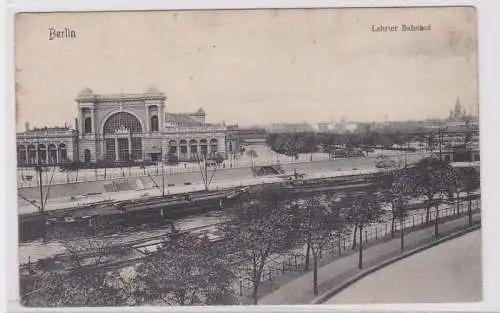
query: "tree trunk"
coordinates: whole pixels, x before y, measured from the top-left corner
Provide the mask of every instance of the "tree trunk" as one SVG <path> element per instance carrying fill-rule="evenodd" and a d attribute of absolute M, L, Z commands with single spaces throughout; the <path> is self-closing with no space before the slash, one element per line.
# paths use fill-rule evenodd
<path fill-rule="evenodd" d="M 395 212 L 393 212 L 391 224 L 391 238 L 394 238 L 395 231 L 396 225 L 396 217 L 394 213 Z"/>
<path fill-rule="evenodd" d="M 468 219 L 469 225 L 472 225 L 472 200 L 470 194 L 470 192 L 467 192 L 468 204 Z"/>
<path fill-rule="evenodd" d="M 318 295 L 318 265 L 316 253 L 313 252 L 314 265 L 313 277 L 314 295 Z"/>
<path fill-rule="evenodd" d="M 358 225 L 356 222 L 353 236 L 352 250 L 354 250 L 356 246 L 357 233 Z"/>
<path fill-rule="evenodd" d="M 306 244 L 306 252 L 305 259 L 304 270 L 308 270 L 309 269 L 310 257 L 310 249 L 311 251 L 310 241 L 308 240 Z"/>
<path fill-rule="evenodd" d="M 262 263 L 258 270 L 257 267 L 258 265 L 257 260 L 255 253 L 253 255 L 253 282 L 253 292 L 252 290 L 253 305 L 257 305 L 258 303 L 258 288 L 260 283 L 261 269 L 264 265 Z"/>
<path fill-rule="evenodd" d="M 362 269 L 362 262 L 363 254 L 362 256 L 363 250 L 363 239 L 362 234 L 363 226 L 361 223 L 359 226 L 359 253 L 358 268 L 361 269 Z"/>
<path fill-rule="evenodd" d="M 404 250 L 404 219 L 402 218 L 400 218 L 400 244 L 401 252 L 405 251 Z"/>
<path fill-rule="evenodd" d="M 254 281 L 254 283 L 252 295 L 253 301 L 253 305 L 257 305 L 258 303 L 258 289 L 260 282 L 260 277 L 258 280 Z"/>
<path fill-rule="evenodd" d="M 435 232 L 435 237 L 438 237 L 439 235 L 439 231 L 438 227 L 439 223 L 439 210 L 437 205 L 435 208 L 436 215 L 435 218 L 434 228 Z"/>
<path fill-rule="evenodd" d="M 180 305 L 184 305 L 185 303 L 185 293 L 184 291 L 180 291 L 179 296 L 179 303 Z"/>
<path fill-rule="evenodd" d="M 429 223 L 430 217 L 430 211 L 431 205 L 430 207 L 430 202 L 428 202 L 426 209 L 426 223 Z"/>

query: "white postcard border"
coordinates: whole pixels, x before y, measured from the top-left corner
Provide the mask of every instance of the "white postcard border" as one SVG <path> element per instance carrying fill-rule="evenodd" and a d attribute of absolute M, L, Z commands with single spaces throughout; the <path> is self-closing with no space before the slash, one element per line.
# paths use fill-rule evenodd
<path fill-rule="evenodd" d="M 495 178 L 500 175 L 500 170 L 495 162 L 499 152 L 497 137 L 499 132 L 500 107 L 498 101 L 499 64 L 497 60 L 500 55 L 500 50 L 495 29 L 500 29 L 500 24 L 494 12 L 500 12 L 500 2 L 495 0 L 455 1 L 451 0 L 431 1 L 427 0 L 417 1 L 310 1 L 304 0 L 272 1 L 257 0 L 223 1 L 180 1 L 142 0 L 114 1 L 82 0 L 69 2 L 64 0 L 42 1 L 8 1 L 6 28 L 6 59 L 6 78 L 1 90 L 5 92 L 5 104 L 2 108 L 3 123 L 1 141 L 7 152 L 15 147 L 14 91 L 13 34 L 13 15 L 18 12 L 148 10 L 207 9 L 280 8 L 351 7 L 391 7 L 418 6 L 473 5 L 478 9 L 479 35 L 479 79 L 481 150 L 482 202 L 488 209 L 483 211 L 482 233 L 483 237 L 483 277 L 484 285 L 483 294 L 484 302 L 475 304 L 433 304 L 321 306 L 292 306 L 224 307 L 210 308 L 190 307 L 120 308 L 28 309 L 20 307 L 17 301 L 18 296 L 17 275 L 17 227 L 16 196 L 15 153 L 0 153 L 2 170 L 4 174 L 2 193 L 4 201 L 4 216 L 2 220 L 5 237 L 5 253 L 0 253 L 2 262 L 0 268 L 6 272 L 0 274 L 7 281 L 5 287 L 7 294 L 2 289 L 2 295 L 7 295 L 9 312 L 160 312 L 171 311 L 188 312 L 225 311 L 238 312 L 247 311 L 306 312 L 367 310 L 374 311 L 500 311 L 500 300 L 498 296 L 500 272 L 500 256 L 496 243 L 500 229 L 494 224 L 500 220 L 500 212 L 495 206 L 500 200 Z"/>

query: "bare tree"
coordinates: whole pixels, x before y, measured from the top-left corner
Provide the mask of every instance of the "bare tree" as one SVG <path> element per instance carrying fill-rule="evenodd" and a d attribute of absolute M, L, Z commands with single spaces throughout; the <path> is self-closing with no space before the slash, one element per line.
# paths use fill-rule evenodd
<path fill-rule="evenodd" d="M 472 225 L 472 201 L 471 192 L 477 190 L 480 186 L 480 180 L 479 173 L 473 168 L 469 167 L 464 169 L 458 174 L 459 178 L 459 186 L 458 191 L 461 192 L 465 191 L 467 193 L 466 200 L 467 198 L 468 216 L 468 223 Z"/>
<path fill-rule="evenodd" d="M 231 283 L 233 276 L 228 265 L 225 261 L 224 256 L 219 254 L 214 250 L 211 242 L 206 238 L 199 238 L 196 234 L 182 233 L 175 233 L 164 240 L 160 249 L 148 256 L 138 272 L 136 280 L 143 283 L 136 295 L 143 303 L 153 303 L 157 300 L 164 304 L 173 305 L 231 304 L 226 301 L 232 297 Z"/>
<path fill-rule="evenodd" d="M 430 210 L 434 202 L 434 198 L 439 191 L 439 182 L 435 179 L 435 175 L 432 174 L 432 170 L 435 166 L 440 161 L 433 157 L 432 157 L 422 159 L 415 164 L 415 175 L 417 186 L 417 194 L 422 195 L 426 197 L 426 222 L 428 223 L 430 219 Z"/>
<path fill-rule="evenodd" d="M 119 289 L 114 286 L 115 273 L 104 268 L 105 260 L 115 257 L 112 253 L 108 242 L 96 239 L 86 239 L 82 240 L 73 240 L 64 243 L 66 250 L 62 260 L 70 263 L 71 268 L 63 270 L 58 270 L 47 268 L 43 264 L 39 264 L 38 272 L 21 281 L 22 300 L 23 304 L 30 306 L 47 306 L 51 307 L 58 306 L 120 306 L 126 304 L 126 297 Z"/>
<path fill-rule="evenodd" d="M 294 230 L 294 215 L 291 211 L 293 207 L 282 204 L 280 200 L 279 189 L 272 187 L 262 187 L 266 189 L 256 194 L 248 201 L 242 201 L 229 210 L 228 213 L 231 217 L 231 221 L 224 226 L 223 230 L 226 234 L 227 242 L 242 254 L 243 259 L 248 260 L 251 271 L 250 279 L 253 287 L 252 295 L 254 304 L 258 304 L 258 294 L 262 273 L 265 265 L 271 255 L 278 254 L 289 250 L 295 243 L 293 237 L 297 234 Z"/>
<path fill-rule="evenodd" d="M 219 165 L 217 162 L 212 163 L 214 164 L 209 165 L 207 161 L 207 157 L 206 154 L 202 154 L 201 158 L 197 155 L 196 154 L 197 161 L 199 165 L 201 175 L 204 186 L 205 191 L 209 191 L 209 187 L 212 181 L 217 169 Z M 209 171 L 209 167 L 212 167 L 212 171 Z"/>
<path fill-rule="evenodd" d="M 254 164 L 254 158 L 257 158 L 258 156 L 257 152 L 253 149 L 249 149 L 245 151 L 246 155 L 250 157 L 251 161 L 251 165 L 253 168 Z"/>
<path fill-rule="evenodd" d="M 86 275 L 82 272 L 72 272 L 68 273 L 54 272 L 46 272 L 31 278 L 29 282 L 24 282 L 25 286 L 22 287 L 23 295 L 21 301 L 25 306 L 46 307 L 73 306 L 81 307 L 88 306 L 120 306 L 125 305 L 126 299 L 121 295 L 119 290 L 114 287 L 112 281 L 112 276 L 102 270 L 91 273 L 93 275 Z"/>
<path fill-rule="evenodd" d="M 393 170 L 383 171 L 376 174 L 376 180 L 379 184 L 380 193 L 383 198 L 383 201 L 390 205 L 391 211 L 391 237 L 394 237 L 396 225 L 397 217 L 397 211 L 393 201 L 395 195 L 392 188 L 396 178 L 398 172 Z"/>
<path fill-rule="evenodd" d="M 453 168 L 445 162 L 435 158 L 425 158 L 416 163 L 414 170 L 414 174 L 417 194 L 422 194 L 427 197 L 426 204 L 426 208 L 427 212 L 426 217 L 426 221 L 429 222 L 430 213 L 430 209 L 433 205 L 435 209 L 435 218 L 434 222 L 435 228 L 435 236 L 439 236 L 438 224 L 439 226 L 439 206 L 442 202 L 449 194 L 453 193 L 453 189 L 456 184 L 455 182 L 456 176 L 454 173 Z"/>
<path fill-rule="evenodd" d="M 416 183 L 413 171 L 405 168 L 396 173 L 395 177 L 390 190 L 391 196 L 391 204 L 393 211 L 393 215 L 399 220 L 400 226 L 400 245 L 401 251 L 404 251 L 404 241 L 405 227 L 404 222 L 408 214 L 408 204 L 410 199 L 414 196 L 416 188 Z"/>
<path fill-rule="evenodd" d="M 359 228 L 359 253 L 358 268 L 362 269 L 363 245 L 363 228 L 380 220 L 381 216 L 383 212 L 380 203 L 379 195 L 377 193 L 369 192 L 362 192 L 351 197 L 351 204 L 346 213 L 346 220 Z"/>
<path fill-rule="evenodd" d="M 325 195 L 322 196 L 314 195 L 303 203 L 295 203 L 298 207 L 297 211 L 300 223 L 299 230 L 301 235 L 306 241 L 308 253 L 310 248 L 313 258 L 313 285 L 314 295 L 318 295 L 318 262 L 321 252 L 327 244 L 339 239 L 338 233 L 343 229 L 343 224 L 335 208 Z"/>

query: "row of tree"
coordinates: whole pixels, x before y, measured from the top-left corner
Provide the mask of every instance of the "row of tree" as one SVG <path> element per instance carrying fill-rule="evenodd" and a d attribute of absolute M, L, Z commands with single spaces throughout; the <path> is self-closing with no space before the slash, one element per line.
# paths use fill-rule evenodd
<path fill-rule="evenodd" d="M 291 249 L 306 248 L 306 269 L 312 258 L 314 294 L 318 294 L 318 261 L 325 246 L 338 246 L 348 236 L 353 236 L 353 248 L 358 247 L 358 268 L 363 267 L 363 230 L 383 219 L 385 205 L 389 204 L 392 210 L 393 225 L 400 223 L 401 250 L 404 250 L 404 221 L 411 207 L 409 200 L 425 196 L 428 217 L 433 207 L 435 211 L 435 236 L 439 235 L 438 229 L 439 221 L 438 209 L 444 199 L 457 199 L 461 191 L 471 192 L 479 187 L 478 175 L 471 168 L 459 173 L 440 159 L 428 158 L 422 160 L 412 167 L 379 174 L 380 189 L 347 194 L 316 192 L 304 199 L 286 199 L 278 186 L 262 186 L 251 194 L 226 210 L 229 220 L 220 226 L 221 241 L 211 242 L 208 238 L 173 230 L 156 252 L 150 253 L 128 278 L 114 271 L 108 272 L 97 263 L 94 269 L 78 270 L 80 263 L 76 263 L 75 270 L 68 274 L 45 274 L 27 283 L 24 300 L 26 304 L 65 305 L 123 305 L 162 304 L 175 305 L 231 304 L 236 302 L 234 291 L 235 277 L 240 274 L 238 264 L 244 263 L 250 271 L 248 275 L 253 287 L 252 293 L 253 303 L 257 305 L 263 272 L 270 258 L 288 253 Z M 469 202 L 469 218 L 472 223 L 472 211 Z M 73 260 L 78 260 L 78 254 L 72 253 Z"/>
<path fill-rule="evenodd" d="M 402 138 L 397 133 L 393 134 L 382 134 L 373 131 L 369 131 L 365 133 L 347 133 L 343 134 L 329 133 L 269 133 L 266 139 L 266 144 L 274 151 L 291 157 L 295 157 L 299 154 L 304 153 L 310 153 L 318 151 L 319 146 L 323 146 L 325 152 L 329 152 L 333 155 L 336 146 L 344 146 L 350 148 L 365 146 L 385 146 L 390 147 L 394 144 L 402 144 Z"/>
<path fill-rule="evenodd" d="M 399 145 L 404 145 L 411 141 L 419 141 L 426 144 L 429 147 L 436 147 L 442 139 L 444 133 L 439 136 L 439 134 L 430 133 L 426 134 L 405 134 L 398 130 L 387 132 L 373 131 L 369 127 L 362 131 L 350 133 L 268 133 L 266 140 L 266 144 L 275 152 L 289 156 L 294 157 L 301 153 L 311 153 L 317 151 L 320 145 L 325 148 L 325 152 L 334 153 L 335 146 L 356 147 L 373 147 L 377 146 L 392 147 L 394 144 Z M 463 132 L 465 142 L 470 142 L 473 134 L 470 132 Z"/>

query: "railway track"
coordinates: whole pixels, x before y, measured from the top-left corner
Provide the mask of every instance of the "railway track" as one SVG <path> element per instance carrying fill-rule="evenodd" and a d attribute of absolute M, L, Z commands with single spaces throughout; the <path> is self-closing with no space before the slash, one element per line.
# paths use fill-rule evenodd
<path fill-rule="evenodd" d="M 128 251 L 134 251 L 139 253 L 139 257 L 133 257 L 129 259 L 107 264 L 103 264 L 104 267 L 116 268 L 123 267 L 136 263 L 146 256 L 145 250 L 149 248 L 154 251 L 165 237 L 170 233 L 166 231 L 167 232 L 151 236 L 135 239 L 113 244 L 111 244 L 100 251 L 96 250 L 77 256 L 81 259 L 99 257 L 111 253 L 122 253 Z M 218 226 L 222 225 L 227 222 L 220 222 L 196 227 L 194 227 L 181 231 L 181 233 L 193 233 L 201 235 L 208 234 L 216 230 Z M 61 263 L 70 261 L 71 257 L 63 253 L 47 259 L 45 262 Z M 411 205 L 409 209 L 415 212 L 426 207 L 424 202 L 420 202 Z M 383 223 L 387 223 L 390 219 L 390 212 L 386 213 Z M 19 270 L 26 272 L 28 269 L 28 265 L 21 265 Z M 474 200 L 480 198 L 480 194 L 475 193 L 471 195 Z M 459 198 L 460 203 L 468 198 L 464 196 Z M 220 235 L 215 235 L 215 241 L 219 241 Z M 85 239 L 93 239 L 91 236 Z"/>
<path fill-rule="evenodd" d="M 130 256 L 125 259 L 113 260 L 101 263 L 100 267 L 107 270 L 127 267 L 142 262 L 148 257 L 148 253 L 141 251 L 140 248 L 145 248 L 157 246 L 161 243 L 161 239 L 166 235 L 163 234 L 137 240 L 131 241 L 121 245 L 114 246 L 111 248 L 117 248 L 125 251 L 132 252 Z M 249 261 L 243 257 L 240 251 L 228 251 L 232 266 L 237 266 L 242 265 Z M 213 223 L 215 224 L 206 225 L 185 230 L 184 232 L 192 232 L 200 234 L 200 235 L 215 229 L 219 225 L 224 223 Z M 412 206 L 411 209 L 415 211 L 408 216 L 420 216 L 424 213 L 418 210 L 424 207 L 421 202 Z M 63 254 L 51 259 L 61 265 L 68 256 Z M 386 214 L 382 221 L 373 226 L 377 227 L 383 224 L 390 223 L 390 214 Z M 28 265 L 20 265 L 20 273 L 24 274 L 28 273 L 29 269 Z M 94 253 L 93 254 L 83 255 L 79 256 L 81 260 L 86 257 L 91 258 L 95 258 L 101 255 Z M 55 270 L 64 271 L 70 271 L 74 268 L 70 266 L 57 269 Z M 82 268 L 95 268 L 95 264 L 90 264 L 79 267 Z M 214 240 L 214 244 L 223 244 L 223 237 L 218 240 Z M 105 251 L 101 253 L 109 253 L 110 249 Z M 476 193 L 475 198 L 478 198 L 480 195 Z M 460 202 L 465 199 L 465 197 L 461 197 Z M 273 262 L 272 257 L 268 262 Z M 448 207 L 453 209 L 453 206 Z M 135 255 L 132 254 L 136 251 Z"/>

